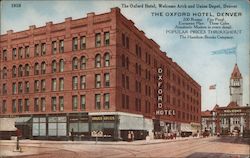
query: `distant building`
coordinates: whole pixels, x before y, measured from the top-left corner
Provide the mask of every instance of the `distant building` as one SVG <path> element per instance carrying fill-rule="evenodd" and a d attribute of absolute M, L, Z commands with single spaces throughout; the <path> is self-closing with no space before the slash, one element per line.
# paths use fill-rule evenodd
<path fill-rule="evenodd" d="M 1 118 L 16 117 L 16 126 L 21 129 L 24 137 L 35 139 L 66 139 L 72 130 L 78 139 L 91 139 L 98 135 L 103 138 L 116 139 L 127 139 L 128 132 L 133 131 L 136 139 L 143 139 L 148 133 L 151 137 L 158 132 L 190 132 L 199 130 L 200 126 L 201 98 L 201 86 L 193 79 L 175 62 L 162 51 L 157 43 L 145 36 L 144 32 L 135 27 L 134 23 L 122 15 L 119 8 L 112 8 L 110 12 L 98 15 L 89 12 L 85 18 L 78 19 L 66 18 L 64 22 L 56 24 L 49 22 L 44 26 L 38 28 L 34 25 L 30 26 L 28 30 L 17 32 L 10 31 L 0 36 L 0 47 L 1 53 L 0 65 L 1 75 L 0 84 L 1 88 L 0 98 Z"/>
<path fill-rule="evenodd" d="M 237 64 L 235 64 L 233 71 L 230 78 L 230 102 L 227 106 L 223 107 L 221 107 L 217 105 L 210 111 L 208 110 L 201 113 L 202 123 L 202 130 L 209 130 L 212 135 L 217 133 L 226 134 L 233 133 L 237 133 L 241 135 L 244 133 L 249 132 L 250 122 L 250 107 L 248 106 L 243 106 L 242 104 L 243 86 L 243 79 Z"/>

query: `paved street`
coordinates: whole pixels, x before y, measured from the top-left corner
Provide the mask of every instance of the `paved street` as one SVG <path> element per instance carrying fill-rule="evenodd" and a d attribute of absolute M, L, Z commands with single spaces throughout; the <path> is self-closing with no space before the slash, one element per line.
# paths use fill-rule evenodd
<path fill-rule="evenodd" d="M 7 156 L 11 156 L 23 158 L 35 158 L 33 157 L 46 158 L 51 157 L 55 158 L 94 157 L 160 157 L 186 157 L 190 158 L 203 157 L 208 157 L 212 158 L 217 157 L 224 158 L 228 157 L 232 158 L 236 158 L 240 157 L 245 158 L 249 158 L 250 152 L 249 142 L 250 140 L 236 137 L 211 137 L 207 138 L 182 138 L 175 140 L 152 140 L 149 142 L 144 141 L 126 142 L 99 142 L 96 144 L 92 141 L 81 141 L 77 142 L 63 141 L 41 141 L 21 140 L 21 144 L 23 152 L 21 153 L 17 152 L 13 152 L 15 145 L 15 141 L 0 141 L 0 155 L 3 157 Z"/>

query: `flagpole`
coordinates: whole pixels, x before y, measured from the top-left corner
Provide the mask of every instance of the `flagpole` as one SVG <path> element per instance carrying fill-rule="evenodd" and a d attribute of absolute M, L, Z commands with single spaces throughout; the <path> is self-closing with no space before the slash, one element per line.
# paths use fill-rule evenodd
<path fill-rule="evenodd" d="M 215 92 L 216 94 L 216 106 L 217 104 L 217 82 L 216 85 L 215 91 L 216 90 Z"/>

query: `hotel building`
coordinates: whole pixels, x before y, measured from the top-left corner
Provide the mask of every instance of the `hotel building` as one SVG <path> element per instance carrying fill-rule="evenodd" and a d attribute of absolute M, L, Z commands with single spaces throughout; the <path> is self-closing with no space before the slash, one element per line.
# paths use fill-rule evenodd
<path fill-rule="evenodd" d="M 79 19 L 66 18 L 64 22 L 55 24 L 48 22 L 43 27 L 30 26 L 28 30 L 17 32 L 11 30 L 0 36 L 0 68 L 1 72 L 0 87 L 0 115 L 2 119 L 10 118 L 15 119 L 15 126 L 21 129 L 24 138 L 37 139 L 67 139 L 72 129 L 76 139 L 91 139 L 97 135 L 103 138 L 109 138 L 114 140 L 127 139 L 127 131 L 133 131 L 136 139 L 143 139 L 147 135 L 153 137 L 156 132 L 191 132 L 199 130 L 201 109 L 201 86 L 195 81 L 176 63 L 165 53 L 161 51 L 159 45 L 145 36 L 144 32 L 135 27 L 134 23 L 122 15 L 119 8 L 112 8 L 110 12 L 98 15 L 88 12 L 87 17 Z"/>

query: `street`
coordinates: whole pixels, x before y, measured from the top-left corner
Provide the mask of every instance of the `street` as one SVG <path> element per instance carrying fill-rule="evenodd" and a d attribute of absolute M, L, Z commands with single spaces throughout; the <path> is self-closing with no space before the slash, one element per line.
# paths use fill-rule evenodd
<path fill-rule="evenodd" d="M 210 137 L 206 138 L 185 138 L 174 140 L 152 140 L 149 142 L 144 141 L 146 140 L 131 142 L 96 142 L 92 141 L 76 142 L 66 141 L 62 142 L 56 141 L 45 141 L 25 140 L 21 140 L 20 143 L 23 152 L 13 152 L 15 145 L 15 141 L 0 141 L 0 150 L 1 152 L 0 157 L 10 156 L 24 158 L 33 158 L 37 157 L 42 158 L 46 158 L 50 157 L 57 158 L 68 158 L 81 157 L 85 158 L 90 157 L 155 157 L 182 157 L 195 158 L 208 157 L 212 158 L 217 157 L 231 157 L 236 158 L 240 157 L 245 158 L 249 158 L 250 153 L 249 139 L 238 137 Z"/>

